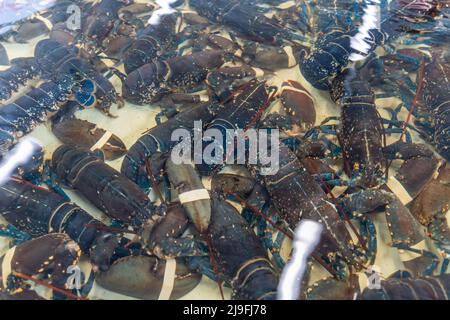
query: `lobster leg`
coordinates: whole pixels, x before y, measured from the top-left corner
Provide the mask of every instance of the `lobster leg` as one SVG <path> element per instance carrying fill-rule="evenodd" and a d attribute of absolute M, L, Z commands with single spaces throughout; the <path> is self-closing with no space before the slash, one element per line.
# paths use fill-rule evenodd
<path fill-rule="evenodd" d="M 42 180 L 48 187 L 51 190 L 63 197 L 66 201 L 70 201 L 70 198 L 60 185 L 57 180 L 58 180 L 56 173 L 51 169 L 51 164 L 49 160 L 46 160 L 44 164 L 43 171 Z"/>
<path fill-rule="evenodd" d="M 348 211 L 361 214 L 373 212 L 378 209 L 385 208 L 388 227 L 392 239 L 391 245 L 396 248 L 420 254 L 431 264 L 427 266 L 420 273 L 427 274 L 432 273 L 437 266 L 438 259 L 435 254 L 427 250 L 419 250 L 412 247 L 426 239 L 423 233 L 420 226 L 405 206 L 391 193 L 381 190 L 363 190 L 349 195 L 341 200 L 341 204 Z"/>
<path fill-rule="evenodd" d="M 3 237 L 9 237 L 13 239 L 13 243 L 14 245 L 18 245 L 27 241 L 31 239 L 31 236 L 26 233 L 21 231 L 9 223 L 8 225 L 4 226 L 0 226 L 0 236 Z"/>

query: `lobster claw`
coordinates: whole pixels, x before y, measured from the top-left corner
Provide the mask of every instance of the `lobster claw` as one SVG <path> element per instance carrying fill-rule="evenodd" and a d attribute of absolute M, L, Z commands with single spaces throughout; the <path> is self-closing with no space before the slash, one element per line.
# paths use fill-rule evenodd
<path fill-rule="evenodd" d="M 173 286 L 173 290 L 162 297 L 168 283 L 163 279 L 167 278 L 165 273 L 170 271 L 166 261 L 160 260 L 154 257 L 142 256 L 130 256 L 118 260 L 113 264 L 107 272 L 100 273 L 96 278 L 96 282 L 105 289 L 121 294 L 140 299 L 152 300 L 163 299 L 178 299 L 193 290 L 201 280 L 201 274 L 191 273 L 187 267 L 180 260 L 176 260 L 175 269 L 171 279 Z"/>
<path fill-rule="evenodd" d="M 83 80 L 81 84 L 81 88 L 84 92 L 89 93 L 94 93 L 96 90 L 96 86 L 94 82 L 92 80 L 86 79 L 87 80 Z"/>
<path fill-rule="evenodd" d="M 75 101 L 71 101 L 63 107 L 59 113 L 52 118 L 52 131 L 58 139 L 62 141 L 65 144 L 79 146 L 86 149 L 97 150 L 101 150 L 104 154 L 105 160 L 114 160 L 122 156 L 126 153 L 126 147 L 122 140 L 116 135 L 90 122 L 76 118 L 74 114 L 81 106 Z"/>
<path fill-rule="evenodd" d="M 109 269 L 111 257 L 113 256 L 115 250 L 118 245 L 118 239 L 113 235 L 108 233 L 101 236 L 97 238 L 95 245 L 92 247 L 90 256 L 94 271 L 106 271 Z"/>
<path fill-rule="evenodd" d="M 7 264 L 11 265 L 9 274 L 5 273 L 5 269 L 2 270 L 4 278 L 0 285 L 4 290 L 11 293 L 20 292 L 29 288 L 28 284 L 22 280 L 30 280 L 39 276 L 40 280 L 44 280 L 51 279 L 51 286 L 55 288 L 64 288 L 68 277 L 67 269 L 71 266 L 77 263 L 81 254 L 79 246 L 65 234 L 53 233 L 36 238 L 21 244 L 9 250 L 7 254 L 1 258 L 3 267 Z M 57 292 L 53 292 L 54 297 Z"/>

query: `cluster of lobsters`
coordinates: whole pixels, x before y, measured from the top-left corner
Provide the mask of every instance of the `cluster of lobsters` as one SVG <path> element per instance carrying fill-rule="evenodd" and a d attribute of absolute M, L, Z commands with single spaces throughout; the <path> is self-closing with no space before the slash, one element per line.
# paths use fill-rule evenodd
<path fill-rule="evenodd" d="M 323 224 L 322 240 L 311 256 L 300 299 L 447 299 L 450 293 L 450 276 L 446 274 L 450 250 L 450 231 L 446 216 L 450 206 L 450 169 L 444 161 L 450 159 L 450 58 L 444 40 L 448 36 L 450 1 L 378 1 L 381 22 L 367 29 L 360 48 L 354 45 L 366 20 L 368 1 L 299 0 L 282 2 L 274 0 L 194 0 L 173 2 L 174 13 L 162 15 L 156 24 L 147 22 L 159 8 L 157 4 L 127 0 L 75 1 L 66 0 L 7 27 L 0 37 L 2 42 L 26 42 L 44 36 L 35 46 L 33 57 L 9 58 L 7 50 L 0 44 L 0 64 L 9 66 L 0 71 L 0 157 L 6 157 L 11 148 L 39 125 L 47 122 L 62 145 L 50 155 L 43 149 L 0 188 L 0 213 L 5 223 L 0 230 L 0 235 L 11 240 L 9 247 L 0 259 L 1 299 L 88 299 L 96 286 L 130 297 L 144 299 L 178 299 L 195 289 L 203 276 L 215 281 L 222 295 L 229 287 L 233 299 L 276 299 L 280 273 L 290 256 L 289 242 L 295 228 L 303 218 Z M 278 170 L 266 175 L 266 163 L 245 161 L 240 165 L 188 161 L 178 162 L 170 155 L 196 133 L 199 120 L 203 129 L 224 133 L 255 128 L 281 132 L 275 147 L 266 145 L 267 153 L 277 152 Z M 134 105 L 150 105 L 160 107 L 155 126 L 147 131 L 128 150 L 121 138 L 89 121 L 76 118 L 77 111 L 93 107 L 113 118 L 112 106 Z M 399 271 L 380 280 L 379 286 L 365 288 L 357 277 L 373 268 L 380 240 L 387 237 L 391 250 L 410 254 Z M 317 125 L 319 115 L 316 95 L 329 96 L 340 116 L 327 118 Z M 105 214 L 106 219 L 98 219 L 72 201 L 65 190 L 71 189 Z M 376 103 L 383 98 L 395 98 L 402 103 L 389 109 L 390 119 L 382 118 Z M 218 138 L 209 137 L 199 151 L 218 144 L 224 149 L 231 147 Z M 299 70 L 301 82 L 281 76 L 283 70 Z M 184 140 L 171 139 L 176 128 L 190 133 Z M 123 158 L 120 173 L 107 162 Z M 382 214 L 385 218 L 385 231 L 373 222 Z M 71 28 L 67 21 L 79 17 L 80 28 Z M 313 276 L 317 269 L 328 276 L 318 281 Z M 122 88 L 112 85 L 112 77 L 120 78 Z M 419 135 L 427 144 L 416 141 Z"/>

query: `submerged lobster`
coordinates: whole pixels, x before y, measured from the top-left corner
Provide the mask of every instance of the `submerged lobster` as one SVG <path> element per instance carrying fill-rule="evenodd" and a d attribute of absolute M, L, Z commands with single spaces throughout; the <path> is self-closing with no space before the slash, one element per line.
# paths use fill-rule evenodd
<path fill-rule="evenodd" d="M 172 14 L 173 15 L 164 15 L 158 25 L 150 25 L 140 31 L 137 37 L 125 51 L 122 56 L 122 59 L 124 63 L 125 72 L 129 74 L 145 64 L 150 63 L 156 58 L 162 55 L 164 51 L 171 47 L 175 41 L 175 27 L 177 20 L 177 16 Z"/>
<path fill-rule="evenodd" d="M 75 145 L 85 149 L 94 150 L 102 150 L 106 160 L 114 160 L 123 156 L 127 150 L 125 145 L 121 139 L 115 134 L 102 128 L 95 124 L 88 121 L 79 119 L 75 116 L 75 112 L 83 108 L 77 101 L 70 101 L 63 105 L 58 113 L 51 118 L 51 125 L 53 134 L 64 144 L 71 145 Z"/>
<path fill-rule="evenodd" d="M 212 1 L 198 0 L 190 1 L 190 6 L 196 10 L 198 14 L 214 22 L 220 23 L 235 30 L 244 35 L 262 42 L 267 42 L 275 44 L 280 44 L 286 40 L 290 40 L 303 39 L 302 35 L 291 32 L 259 12 L 254 10 L 254 6 L 241 1 L 217 0 Z"/>
<path fill-rule="evenodd" d="M 341 300 L 353 300 L 356 298 L 359 300 L 448 300 L 450 292 L 450 275 L 446 274 L 441 276 L 429 277 L 412 278 L 408 272 L 403 271 L 399 271 L 387 279 L 380 281 L 379 288 L 370 288 L 368 287 L 361 291 L 358 284 L 353 281 L 348 282 L 344 281 L 338 281 L 334 279 L 327 279 L 321 280 L 306 290 L 303 297 L 310 300 L 334 299 Z"/>
<path fill-rule="evenodd" d="M 206 77 L 209 71 L 219 67 L 224 63 L 224 52 L 219 50 L 207 50 L 209 51 L 200 52 L 189 55 L 171 58 L 165 61 L 155 61 L 144 65 L 138 68 L 129 74 L 123 84 L 123 95 L 126 100 L 139 105 L 158 101 L 164 96 L 178 88 L 191 88 L 199 85 Z"/>
<path fill-rule="evenodd" d="M 62 104 L 68 100 L 74 86 L 74 79 L 71 77 L 64 76 L 59 78 L 55 82 L 49 81 L 44 83 L 28 92 L 23 96 L 0 108 L 0 155 L 4 154 L 17 142 L 19 138 L 33 130 L 36 125 L 45 121 L 49 113 L 57 111 Z"/>
<path fill-rule="evenodd" d="M 46 39 L 41 41 L 36 45 L 35 54 L 36 64 L 44 78 L 53 79 L 59 75 L 63 74 L 68 76 L 81 78 L 84 85 L 81 90 L 74 91 L 74 95 L 78 102 L 85 106 L 95 106 L 109 115 L 109 109 L 113 103 L 119 103 L 119 107 L 123 105 L 123 102 L 117 93 L 110 81 L 96 71 L 94 67 L 87 61 L 78 57 L 72 49 L 63 45 L 54 40 Z"/>
<path fill-rule="evenodd" d="M 11 98 L 12 94 L 18 90 L 19 86 L 25 85 L 27 81 L 37 76 L 37 72 L 36 68 L 33 63 L 29 60 L 25 61 L 12 61 L 12 66 L 5 70 L 0 72 L 0 101 L 5 100 Z"/>
<path fill-rule="evenodd" d="M 420 9 L 393 1 L 389 5 L 387 1 L 382 1 L 380 5 L 381 17 L 378 28 L 373 24 L 359 29 L 355 27 L 362 18 L 364 9 L 363 4 L 345 0 L 335 2 L 332 8 L 328 10 L 328 3 L 318 2 L 317 37 L 312 49 L 308 55 L 302 54 L 300 66 L 301 73 L 311 85 L 318 89 L 324 90 L 329 88 L 329 81 L 346 69 L 352 62 L 370 54 L 379 46 L 392 43 L 406 32 L 419 32 L 431 28 L 430 23 L 437 24 L 437 21 L 424 21 L 410 22 L 409 17 Z M 320 16 L 325 13 L 326 19 Z M 368 5 L 375 6 L 374 2 Z M 360 31 L 365 30 L 365 34 Z"/>
<path fill-rule="evenodd" d="M 78 245 L 65 234 L 53 233 L 26 242 L 20 245 L 10 248 L 5 255 L 0 258 L 0 274 L 3 280 L 0 284 L 0 288 L 14 298 L 26 297 L 26 299 L 41 299 L 32 289 L 32 287 L 27 280 L 31 280 L 36 284 L 43 285 L 48 288 L 52 289 L 49 296 L 58 299 L 69 297 L 73 299 L 79 299 L 76 295 L 70 294 L 66 289 L 67 280 L 70 275 L 67 271 L 70 267 L 77 264 L 80 256 L 80 249 Z"/>
<path fill-rule="evenodd" d="M 121 222 L 129 224 L 136 228 L 142 227 L 151 216 L 155 208 L 146 194 L 141 191 L 138 186 L 123 175 L 105 163 L 103 159 L 93 152 L 70 146 L 61 146 L 54 152 L 52 160 L 52 168 L 60 180 L 66 185 L 79 191 L 79 192 L 108 216 Z"/>
<path fill-rule="evenodd" d="M 425 51 L 414 49 L 399 49 L 393 54 L 374 59 L 375 63 L 382 67 L 372 80 L 374 86 L 383 91 L 383 95 L 390 97 L 394 91 L 402 100 L 403 104 L 393 111 L 393 120 L 397 120 L 397 115 L 404 106 L 414 117 L 414 123 L 424 139 L 430 142 L 444 158 L 449 159 L 449 128 L 450 120 L 448 115 L 450 97 L 448 93 L 450 89 L 450 69 L 447 64 L 449 58 L 445 53 L 438 49 L 430 54 Z M 410 77 L 410 73 L 417 73 L 417 79 L 414 83 Z"/>
<path fill-rule="evenodd" d="M 83 252 L 90 254 L 92 263 L 98 270 L 107 270 L 113 253 L 118 241 L 113 235 L 92 227 L 86 225 L 103 225 L 101 222 L 95 219 L 85 211 L 76 205 L 68 201 L 58 194 L 36 186 L 21 180 L 12 179 L 4 185 L 0 187 L 0 212 L 2 217 L 19 230 L 33 237 L 38 237 L 55 232 L 66 234 L 79 245 Z"/>
<path fill-rule="evenodd" d="M 262 246 L 251 227 L 233 206 L 213 193 L 211 197 L 208 191 L 204 189 L 201 180 L 193 164 L 176 164 L 168 159 L 166 165 L 166 170 L 173 188 L 177 191 L 179 200 L 185 209 L 187 215 L 200 235 L 199 239 L 183 238 L 158 242 L 154 249 L 156 255 L 164 257 L 187 256 L 190 267 L 207 275 L 217 280 L 223 280 L 232 287 L 232 299 L 266 300 L 275 298 L 278 279 L 278 273 L 268 258 L 266 250 Z M 209 253 L 212 257 L 203 257 Z M 206 244 L 201 243 L 204 239 Z M 204 249 L 209 246 L 209 250 Z"/>
<path fill-rule="evenodd" d="M 433 121 L 430 122 L 418 120 L 416 124 L 424 128 L 425 133 L 431 133 L 431 142 L 435 144 L 438 151 L 442 156 L 448 160 L 450 159 L 450 73 L 449 58 L 440 58 L 436 56 L 433 61 L 425 66 L 423 77 L 423 89 L 421 97 L 423 103 L 423 107 L 419 109 L 422 114 L 422 118 L 429 118 Z"/>
<path fill-rule="evenodd" d="M 185 129 L 193 132 L 195 121 L 201 121 L 205 124 L 210 122 L 214 117 L 217 111 L 214 107 L 208 104 L 201 104 L 191 109 L 181 112 L 167 121 L 151 129 L 142 136 L 138 140 L 129 150 L 122 163 L 121 172 L 131 180 L 138 184 L 141 189 L 148 190 L 152 185 L 147 168 L 147 162 L 151 163 L 157 160 L 161 153 L 165 153 L 171 150 L 179 141 L 171 141 L 171 136 L 175 129 Z M 159 173 L 156 169 L 155 174 Z"/>

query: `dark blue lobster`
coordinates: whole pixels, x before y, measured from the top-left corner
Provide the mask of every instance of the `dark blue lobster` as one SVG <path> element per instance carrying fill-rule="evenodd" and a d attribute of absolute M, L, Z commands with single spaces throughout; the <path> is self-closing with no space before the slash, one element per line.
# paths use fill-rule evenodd
<path fill-rule="evenodd" d="M 377 27 L 366 30 L 357 26 L 364 24 L 364 8 L 377 4 L 369 0 L 364 7 L 361 2 L 347 1 L 340 1 L 334 2 L 335 6 L 329 9 L 329 2 L 318 1 L 312 5 L 313 13 L 318 15 L 316 26 L 315 42 L 309 54 L 303 53 L 301 57 L 300 70 L 305 79 L 317 89 L 325 90 L 329 88 L 329 81 L 340 73 L 359 57 L 367 56 L 379 46 L 391 44 L 405 33 L 422 31 L 430 28 L 435 20 L 414 23 L 409 20 L 410 16 L 415 14 L 415 9 L 409 9 L 395 0 L 388 5 L 387 1 L 383 1 L 379 4 L 381 17 Z"/>
<path fill-rule="evenodd" d="M 17 91 L 20 86 L 25 85 L 27 81 L 37 76 L 37 70 L 35 66 L 32 62 L 32 58 L 28 59 L 18 60 L 11 60 L 12 67 L 0 72 L 0 101 L 10 99 L 13 93 Z"/>
<path fill-rule="evenodd" d="M 69 96 L 74 85 L 74 81 L 71 77 L 63 76 L 56 81 L 58 82 L 49 81 L 42 84 L 38 87 L 28 92 L 23 96 L 0 108 L 0 155 L 5 154 L 18 140 L 22 136 L 32 131 L 37 124 L 43 123 L 47 119 L 48 113 L 53 112 L 58 110 L 60 105 L 68 100 Z"/>
<path fill-rule="evenodd" d="M 261 13 L 261 7 L 255 6 L 251 1 L 229 0 L 216 0 L 212 1 L 206 0 L 192 0 L 189 5 L 196 10 L 198 14 L 214 22 L 222 24 L 246 36 L 262 42 L 267 42 L 275 44 L 280 44 L 288 40 L 305 40 L 302 34 L 295 33 L 287 29 L 273 20 L 268 18 Z"/>

